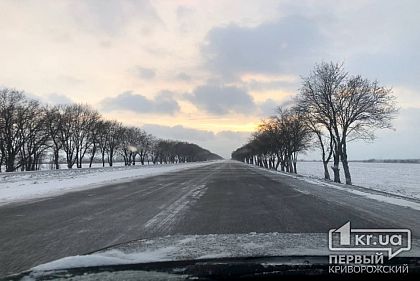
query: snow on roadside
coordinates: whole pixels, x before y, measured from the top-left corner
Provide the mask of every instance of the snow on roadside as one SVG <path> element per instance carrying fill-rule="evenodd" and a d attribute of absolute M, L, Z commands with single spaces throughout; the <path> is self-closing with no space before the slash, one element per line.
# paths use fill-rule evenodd
<path fill-rule="evenodd" d="M 320 185 L 331 188 L 347 192 L 361 196 L 378 201 L 379 201 L 409 208 L 420 211 L 420 204 L 418 198 L 410 198 L 402 195 L 380 191 L 366 187 L 362 187 L 349 185 L 337 184 L 332 182 L 328 182 L 322 179 L 308 176 L 304 175 L 299 175 L 285 173 L 285 172 L 270 170 L 252 165 L 249 165 L 255 168 L 269 172 L 275 174 L 287 176 L 296 179 L 304 181 L 311 184 Z"/>
<path fill-rule="evenodd" d="M 352 175 L 352 181 L 354 185 L 376 190 L 397 195 L 416 199 L 420 199 L 420 164 L 402 163 L 375 163 L 351 162 L 350 167 Z M 303 161 L 298 163 L 298 170 L 299 174 L 315 178 L 319 178 L 324 174 L 322 162 L 309 162 Z"/>
<path fill-rule="evenodd" d="M 186 169 L 204 166 L 215 162 L 213 160 L 208 162 L 203 162 L 144 166 L 140 165 L 127 167 L 116 167 L 76 169 L 57 170 L 26 172 L 4 173 L 0 173 L 0 205 L 28 200 L 54 196 L 63 194 L 69 192 L 94 188 L 103 185 L 127 181 L 137 178 L 143 178 Z"/>

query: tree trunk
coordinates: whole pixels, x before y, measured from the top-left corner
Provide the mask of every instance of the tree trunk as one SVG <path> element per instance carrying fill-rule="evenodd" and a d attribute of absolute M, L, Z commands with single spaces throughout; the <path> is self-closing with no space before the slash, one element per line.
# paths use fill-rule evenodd
<path fill-rule="evenodd" d="M 113 165 L 113 156 L 114 152 L 113 149 L 110 149 L 109 156 L 108 155 L 109 160 L 108 158 L 109 166 L 112 167 Z"/>
<path fill-rule="evenodd" d="M 89 164 L 89 168 L 93 167 L 92 166 L 93 160 L 94 160 L 94 156 L 93 154 L 90 158 Z"/>
<path fill-rule="evenodd" d="M 324 179 L 327 180 L 331 180 L 330 175 L 328 169 L 328 161 L 323 161 L 324 173 Z"/>
<path fill-rule="evenodd" d="M 347 157 L 345 140 L 344 139 L 343 144 L 341 158 L 341 160 L 343 167 L 346 183 L 348 185 L 352 185 L 351 175 L 350 172 Z"/>
<path fill-rule="evenodd" d="M 334 161 L 333 160 L 334 164 L 332 167 L 332 168 L 334 175 L 334 182 L 339 183 L 341 183 L 339 169 L 339 157 L 337 152 L 335 152 L 333 157 Z"/>
<path fill-rule="evenodd" d="M 101 152 L 102 166 L 105 167 L 105 152 L 103 151 Z"/>
<path fill-rule="evenodd" d="M 59 151 L 56 147 L 54 150 L 54 163 L 55 169 L 59 169 Z"/>
<path fill-rule="evenodd" d="M 13 172 L 15 169 L 14 163 L 15 158 L 10 156 L 11 157 L 6 158 L 6 172 Z"/>
<path fill-rule="evenodd" d="M 279 156 L 277 156 L 277 162 L 275 166 L 275 170 L 278 170 L 278 168 L 280 164 L 281 160 Z"/>

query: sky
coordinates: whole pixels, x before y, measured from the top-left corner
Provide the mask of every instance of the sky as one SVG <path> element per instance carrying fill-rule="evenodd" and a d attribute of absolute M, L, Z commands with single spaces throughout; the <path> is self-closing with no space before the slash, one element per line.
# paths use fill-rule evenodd
<path fill-rule="evenodd" d="M 277 106 L 287 104 L 298 93 L 302 77 L 306 76 L 317 62 L 343 62 L 350 74 L 360 74 L 369 79 L 377 79 L 383 86 L 392 87 L 400 108 L 393 130 L 378 131 L 374 143 L 356 142 L 349 144 L 349 159 L 392 158 L 419 158 L 420 121 L 420 1 L 407 1 L 328 1 L 170 0 L 106 0 L 49 0 L 26 1 L 2 0 L 0 4 L 0 86 L 24 90 L 30 96 L 51 104 L 86 103 L 97 109 L 108 119 L 117 119 L 125 124 L 138 126 L 159 137 L 194 142 L 228 159 L 231 151 L 246 143 L 260 121 L 273 114 Z M 313 150 L 300 157 L 306 159 L 319 159 L 319 151 Z"/>

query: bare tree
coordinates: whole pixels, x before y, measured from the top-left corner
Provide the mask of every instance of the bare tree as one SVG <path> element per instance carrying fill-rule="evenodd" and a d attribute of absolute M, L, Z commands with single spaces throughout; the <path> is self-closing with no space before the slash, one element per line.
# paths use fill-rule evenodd
<path fill-rule="evenodd" d="M 121 145 L 121 141 L 123 137 L 123 129 L 124 131 L 122 124 L 116 121 L 111 121 L 109 125 L 106 143 L 107 143 L 107 147 L 108 159 L 109 166 L 113 166 L 113 160 L 116 152 Z"/>
<path fill-rule="evenodd" d="M 301 113 L 302 118 L 305 123 L 307 127 L 316 137 L 317 142 L 316 143 L 319 148 L 320 148 L 324 171 L 324 179 L 331 180 L 329 172 L 328 165 L 333 155 L 334 149 L 334 140 L 330 129 L 326 129 L 319 123 L 316 120 L 311 114 L 313 114 L 309 111 L 306 111 L 306 109 L 301 107 L 298 102 L 297 108 Z"/>
<path fill-rule="evenodd" d="M 18 111 L 20 123 L 17 127 L 20 127 L 20 137 L 22 144 L 19 154 L 19 160 L 17 161 L 16 168 L 19 168 L 23 171 L 35 170 L 39 168 L 43 154 L 49 147 L 49 135 L 46 126 L 46 114 L 45 116 L 46 109 L 40 106 L 39 102 L 34 100 L 28 101 L 24 111 Z"/>
<path fill-rule="evenodd" d="M 105 167 L 105 154 L 108 153 L 108 142 L 109 138 L 108 133 L 109 135 L 112 126 L 112 122 L 110 121 L 106 121 L 102 120 L 98 122 L 97 131 L 97 144 L 99 151 L 100 149 L 101 157 L 102 167 Z"/>
<path fill-rule="evenodd" d="M 339 167 L 340 159 L 342 163 L 347 185 L 352 183 L 348 162 L 347 147 L 348 141 L 359 139 L 370 139 L 374 138 L 374 131 L 379 128 L 391 128 L 391 122 L 397 111 L 395 103 L 395 98 L 390 89 L 378 85 L 376 81 L 372 82 L 359 76 L 354 76 L 350 77 L 344 70 L 342 64 L 327 63 L 323 63 L 314 67 L 311 75 L 303 79 L 303 84 L 298 99 L 299 108 L 303 108 L 308 112 L 313 123 L 321 125 L 330 133 L 330 137 L 332 137 L 334 149 L 333 154 L 334 164 L 333 168 L 334 174 L 334 181 L 340 182 Z"/>
<path fill-rule="evenodd" d="M 300 152 L 307 150 L 311 142 L 311 132 L 301 115 L 301 112 L 294 108 L 288 109 L 279 108 L 277 115 L 266 120 L 261 123 L 249 143 L 233 152 L 231 158 L 250 163 L 254 163 L 257 165 L 270 169 L 277 169 L 281 164 L 281 170 L 292 173 L 297 173 L 297 159 Z"/>
<path fill-rule="evenodd" d="M 139 152 L 140 160 L 141 164 L 144 165 L 146 159 L 149 159 L 149 153 L 151 152 L 153 140 L 153 136 L 143 131 L 141 138 L 139 141 L 138 154 Z"/>
<path fill-rule="evenodd" d="M 25 98 L 23 92 L 12 89 L 4 88 L 0 90 L 0 113 L 1 133 L 0 148 L 2 160 L 6 167 L 6 172 L 11 172 L 22 166 L 24 159 L 26 159 L 26 155 L 22 155 L 22 149 L 25 144 L 27 129 L 33 117 L 30 113 L 31 109 L 39 106 L 36 101 L 30 101 Z M 19 153 L 20 155 L 20 159 L 18 159 Z M 19 163 L 16 161 L 20 160 Z"/>
<path fill-rule="evenodd" d="M 23 92 L 3 87 L 0 91 L 0 172 L 3 164 L 6 168 L 7 173 L 18 169 L 25 170 L 35 170 L 40 168 L 44 155 L 52 155 L 51 167 L 58 169 L 60 156 L 64 154 L 66 162 L 68 168 L 73 168 L 76 163 L 77 168 L 81 168 L 85 158 L 89 155 L 89 167 L 91 167 L 99 150 L 101 152 L 102 166 L 105 166 L 105 156 L 107 156 L 107 161 L 112 167 L 116 154 L 120 154 L 124 160 L 126 165 L 135 165 L 138 158 L 142 165 L 151 160 L 155 163 L 173 163 L 219 159 L 220 157 L 194 144 L 168 140 L 159 140 L 137 127 L 125 127 L 117 121 L 105 121 L 99 113 L 87 105 L 81 104 L 75 104 L 55 106 L 43 106 L 37 101 L 26 98 Z"/>
<path fill-rule="evenodd" d="M 343 85 L 337 98 L 338 108 L 338 117 L 335 131 L 339 131 L 337 137 L 341 137 L 341 159 L 346 180 L 346 184 L 352 184 L 350 171 L 348 163 L 347 146 L 348 141 L 359 139 L 367 139 L 371 140 L 375 138 L 374 132 L 377 129 L 393 128 L 391 122 L 395 117 L 398 111 L 396 105 L 396 100 L 392 93 L 391 89 L 379 85 L 377 81 L 370 81 L 358 75 L 349 78 L 345 85 Z"/>
<path fill-rule="evenodd" d="M 77 168 L 82 168 L 83 159 L 87 151 L 93 146 L 97 132 L 96 131 L 97 124 L 100 119 L 99 113 L 86 105 L 77 104 L 73 106 L 73 110 L 76 115 L 76 119 L 74 121 L 75 129 L 72 137 L 75 144 L 76 160 Z"/>
<path fill-rule="evenodd" d="M 59 154 L 62 147 L 62 144 L 60 136 L 60 131 L 62 128 L 62 117 L 61 112 L 59 106 L 54 106 L 50 107 L 47 107 L 45 111 L 46 119 L 45 124 L 53 152 L 53 165 L 55 169 L 60 169 L 59 162 Z"/>
<path fill-rule="evenodd" d="M 89 168 L 91 168 L 96 154 L 99 149 L 100 151 L 101 143 L 105 137 L 104 138 L 104 134 L 108 133 L 105 130 L 105 121 L 103 121 L 99 115 L 98 113 L 93 119 L 91 125 L 91 130 L 89 136 L 89 142 L 91 145 L 89 149 L 90 158 L 89 163 Z M 102 162 L 104 167 L 104 157 L 102 157 Z"/>

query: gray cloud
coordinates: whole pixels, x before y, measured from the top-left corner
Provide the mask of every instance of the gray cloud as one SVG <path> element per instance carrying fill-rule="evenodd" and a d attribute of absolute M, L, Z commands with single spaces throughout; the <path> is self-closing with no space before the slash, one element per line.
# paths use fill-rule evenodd
<path fill-rule="evenodd" d="M 278 109 L 279 104 L 272 99 L 268 99 L 260 104 L 259 105 L 259 109 L 261 113 L 261 115 L 266 116 L 271 116 L 275 114 L 276 110 L 277 107 Z"/>
<path fill-rule="evenodd" d="M 46 98 L 43 99 L 46 103 L 51 104 L 57 105 L 62 104 L 70 104 L 74 102 L 68 97 L 67 96 L 55 93 L 51 93 L 53 94 L 49 94 Z"/>
<path fill-rule="evenodd" d="M 365 54 L 355 55 L 352 60 L 348 62 L 349 69 L 353 70 L 354 73 L 358 73 L 373 79 L 377 79 L 382 83 L 389 84 L 386 86 L 396 86 L 403 85 L 408 88 L 419 90 L 420 88 L 420 69 L 417 64 L 420 60 L 420 55 L 418 51 L 414 51 L 415 46 L 420 46 L 420 37 L 417 45 L 413 45 L 413 49 L 401 48 L 401 51 L 397 53 L 391 52 L 384 54 L 378 54 L 374 56 Z"/>
<path fill-rule="evenodd" d="M 153 113 L 174 114 L 180 110 L 178 103 L 174 100 L 170 92 L 162 92 L 153 99 L 148 99 L 147 97 L 137 94 L 135 94 L 131 91 L 127 91 L 122 93 L 116 97 L 104 99 L 101 103 L 102 109 L 108 111 L 121 110 L 125 110 L 134 112 L 139 113 Z"/>
<path fill-rule="evenodd" d="M 220 155 L 225 158 L 229 158 L 232 151 L 242 144 L 245 144 L 250 136 L 250 132 L 223 131 L 216 133 L 211 131 L 189 128 L 178 125 L 173 127 L 154 124 L 144 124 L 143 129 L 152 134 L 160 138 L 169 139 L 176 139 L 176 140 L 193 142 L 211 151 Z"/>
<path fill-rule="evenodd" d="M 245 140 L 245 139 L 249 138 L 250 134 L 249 132 L 245 132 L 229 131 L 221 131 L 216 134 L 217 137 L 220 137 L 228 140 L 241 141 Z"/>
<path fill-rule="evenodd" d="M 69 98 L 66 96 L 61 94 L 53 93 L 43 96 L 36 95 L 32 93 L 26 92 L 24 92 L 24 95 L 29 99 L 36 100 L 41 103 L 43 104 L 56 105 L 60 105 L 71 104 L 75 102 Z M 0 89 L 4 87 L 0 86 Z"/>
<path fill-rule="evenodd" d="M 187 74 L 183 72 L 179 73 L 178 73 L 175 78 L 178 80 L 186 81 L 190 81 L 191 79 L 191 77 Z"/>
<path fill-rule="evenodd" d="M 242 113 L 249 113 L 255 109 L 255 104 L 252 97 L 244 90 L 236 87 L 213 84 L 211 83 L 195 88 L 192 94 L 187 95 L 188 99 L 199 108 L 213 114 L 227 114 L 231 112 Z"/>
<path fill-rule="evenodd" d="M 136 68 L 135 66 L 135 71 L 134 71 L 136 76 L 142 79 L 151 79 L 155 77 L 156 76 L 156 72 L 155 70 L 151 68 L 147 68 L 139 66 L 137 66 Z"/>
<path fill-rule="evenodd" d="M 420 132 L 418 122 L 420 119 L 420 108 L 408 108 L 406 109 L 402 109 L 394 122 L 395 130 L 380 130 L 376 132 L 376 138 L 374 142 L 355 141 L 348 144 L 349 156 L 351 160 L 359 160 L 375 158 L 378 159 L 420 159 L 420 151 L 418 148 L 418 139 L 420 139 Z M 320 152 L 316 150 L 308 153 L 304 158 L 307 159 L 320 159 Z"/>
<path fill-rule="evenodd" d="M 182 141 L 189 141 L 193 142 L 198 141 L 209 141 L 214 139 L 215 135 L 212 131 L 200 130 L 191 128 L 187 128 L 180 125 L 172 126 L 173 127 L 153 124 L 146 124 L 142 127 L 147 131 L 158 137 L 166 139 L 174 139 Z"/>
<path fill-rule="evenodd" d="M 228 78 L 232 78 L 241 73 L 246 72 L 272 73 L 289 72 L 303 68 L 303 66 L 310 65 L 314 62 L 314 56 L 319 55 L 325 43 L 323 36 L 320 31 L 315 22 L 305 18 L 297 16 L 291 16 L 282 19 L 276 22 L 262 24 L 256 27 L 243 27 L 233 24 L 227 26 L 214 28 L 207 34 L 207 41 L 202 47 L 202 53 L 206 60 L 207 66 L 216 73 L 219 73 Z"/>
<path fill-rule="evenodd" d="M 275 90 L 282 89 L 282 90 L 295 91 L 299 86 L 299 81 L 288 82 L 288 81 L 281 80 L 263 81 L 252 80 L 242 84 L 251 91 Z"/>

